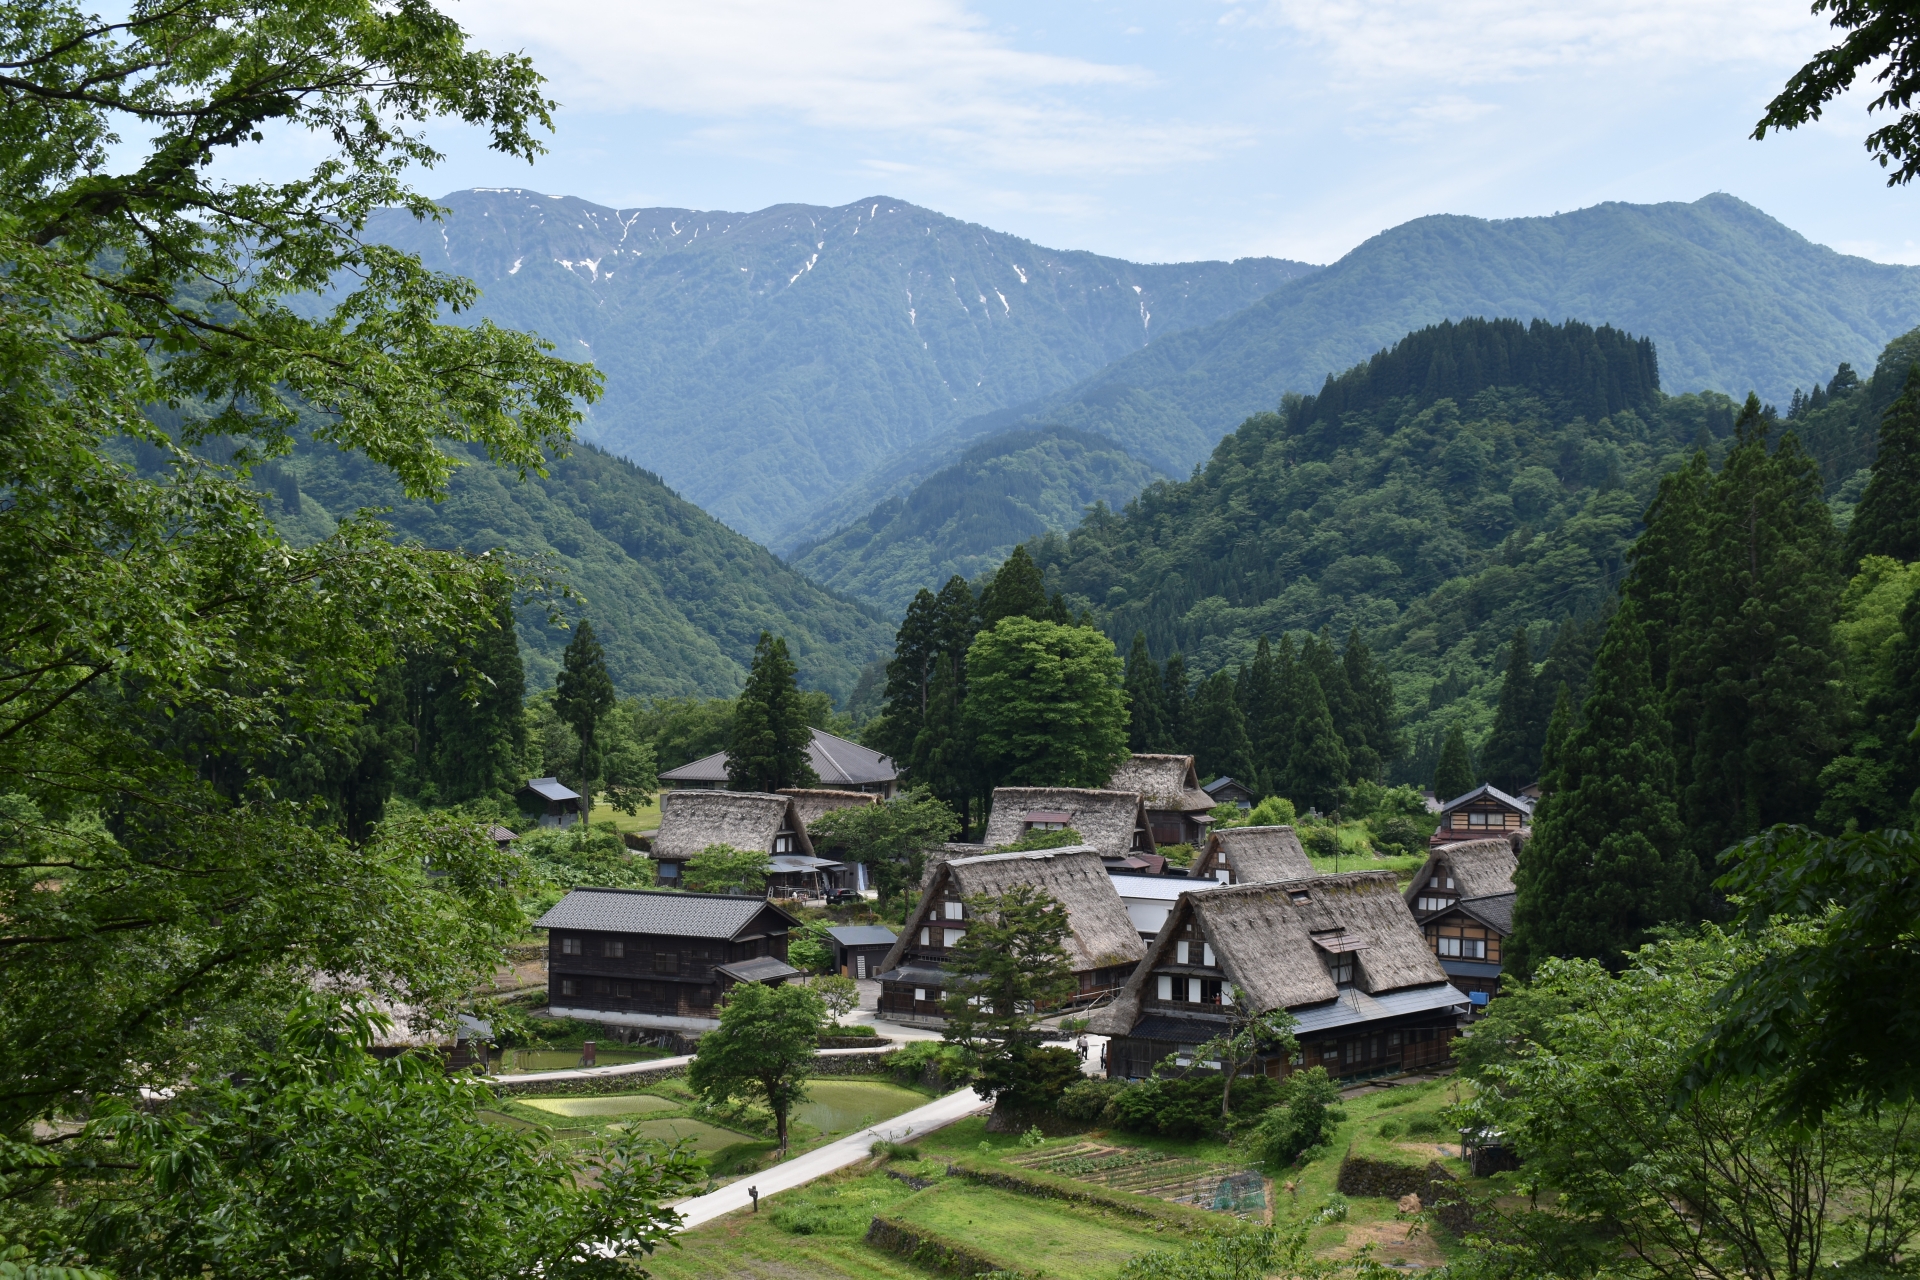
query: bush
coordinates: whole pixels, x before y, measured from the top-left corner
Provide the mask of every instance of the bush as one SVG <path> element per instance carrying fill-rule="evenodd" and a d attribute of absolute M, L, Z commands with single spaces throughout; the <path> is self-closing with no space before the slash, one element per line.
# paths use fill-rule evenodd
<path fill-rule="evenodd" d="M 1295 807 L 1289 799 L 1272 795 L 1261 801 L 1235 824 L 1242 826 L 1259 826 L 1294 825 L 1298 819 Z"/>
<path fill-rule="evenodd" d="M 834 950 L 832 938 L 828 932 L 829 926 L 824 920 L 813 920 L 789 935 L 788 963 L 803 970 L 814 973 L 825 973 L 831 970 Z"/>
<path fill-rule="evenodd" d="M 1316 1216 L 1317 1220 L 1324 1222 L 1339 1222 L 1347 1220 L 1350 1204 L 1347 1197 L 1336 1191 L 1327 1196 Z"/>
<path fill-rule="evenodd" d="M 1302 829 L 1299 834 L 1304 848 L 1310 855 L 1325 858 L 1332 858 L 1340 855 L 1343 851 L 1336 828 L 1326 824 L 1318 824 Z"/>
<path fill-rule="evenodd" d="M 1026 833 L 1012 843 L 995 847 L 994 852 L 1021 852 L 1070 847 L 1085 843 L 1081 835 L 1072 826 L 1058 830 L 1034 830 Z"/>
<path fill-rule="evenodd" d="M 1403 1124 L 1397 1119 L 1388 1119 L 1378 1124 L 1376 1132 L 1380 1138 L 1391 1140 L 1399 1136 L 1403 1130 Z"/>
<path fill-rule="evenodd" d="M 887 1160 L 917 1160 L 922 1157 L 918 1148 L 909 1144 L 898 1144 L 884 1140 L 875 1140 L 870 1149 L 870 1155 Z"/>
<path fill-rule="evenodd" d="M 1166 858 L 1170 865 L 1183 868 L 1190 867 L 1196 855 L 1196 849 L 1189 843 L 1177 843 L 1168 845 L 1157 846 L 1157 852 Z"/>
<path fill-rule="evenodd" d="M 1076 1052 L 1059 1046 L 1043 1047 L 1021 1046 L 1004 1058 L 987 1062 L 980 1072 L 980 1086 L 994 1097 L 999 1104 L 1016 1111 L 1053 1110 L 1058 1100 L 1065 1091 L 1085 1078 L 1080 1057 Z"/>
<path fill-rule="evenodd" d="M 1043 1145 L 1045 1141 L 1045 1135 L 1038 1126 L 1034 1125 L 1022 1133 L 1018 1141 L 1018 1146 L 1024 1149 L 1032 1149 Z"/>
<path fill-rule="evenodd" d="M 1083 1079 L 1064 1090 L 1055 1104 L 1056 1113 L 1066 1120 L 1089 1124 L 1114 1121 L 1107 1114 L 1108 1107 L 1118 1095 L 1128 1087 L 1125 1083 L 1117 1081 Z"/>
<path fill-rule="evenodd" d="M 1431 1115 L 1409 1117 L 1406 1126 L 1406 1131 L 1409 1137 L 1428 1137 L 1437 1136 L 1443 1131 L 1438 1117 Z"/>
<path fill-rule="evenodd" d="M 1338 1088 L 1328 1077 L 1323 1068 L 1316 1067 L 1293 1075 L 1285 1082 L 1287 1096 L 1285 1102 L 1267 1109 L 1251 1132 L 1251 1146 L 1263 1162 L 1272 1168 L 1285 1167 L 1330 1140 L 1334 1128 L 1347 1117 L 1337 1105 L 1339 1098 Z"/>
<path fill-rule="evenodd" d="M 964 1051 L 957 1046 L 938 1041 L 926 1040 L 912 1042 L 886 1056 L 887 1070 L 897 1080 L 903 1083 L 917 1083 L 931 1075 L 933 1085 L 943 1089 L 949 1089 L 968 1082 L 974 1077 Z"/>
<path fill-rule="evenodd" d="M 1384 817 L 1376 817 L 1369 822 L 1375 844 L 1381 851 L 1400 854 L 1418 853 L 1425 842 L 1425 837 L 1419 825 L 1412 819 L 1403 815 L 1396 814 Z"/>

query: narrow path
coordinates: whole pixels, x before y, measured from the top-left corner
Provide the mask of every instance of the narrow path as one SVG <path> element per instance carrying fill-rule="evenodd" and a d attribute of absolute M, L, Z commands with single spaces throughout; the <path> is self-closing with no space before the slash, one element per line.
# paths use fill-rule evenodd
<path fill-rule="evenodd" d="M 752 1204 L 749 1187 L 757 1188 L 762 1199 L 781 1191 L 796 1188 L 866 1158 L 875 1141 L 905 1142 L 992 1107 L 968 1087 L 760 1172 L 748 1175 L 712 1192 L 680 1202 L 673 1207 L 682 1217 L 683 1229 L 690 1229 Z"/>

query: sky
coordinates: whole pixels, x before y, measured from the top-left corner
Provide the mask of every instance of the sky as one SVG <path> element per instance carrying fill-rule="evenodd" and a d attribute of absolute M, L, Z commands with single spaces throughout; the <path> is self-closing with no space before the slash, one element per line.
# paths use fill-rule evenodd
<path fill-rule="evenodd" d="M 1609 201 L 1688 201 L 1721 190 L 1751 202 L 1816 242 L 1881 261 L 1920 263 L 1920 190 L 1889 187 L 1861 143 L 1872 126 L 1858 89 L 1813 126 L 1758 142 L 1748 137 L 1771 95 L 1833 35 L 1803 0 L 1185 0 L 890 1 L 856 4 L 790 0 L 446 0 L 481 48 L 529 53 L 561 105 L 547 154 L 533 166 L 487 151 L 484 138 L 459 126 L 431 131 L 448 160 L 417 184 L 431 195 L 471 186 L 521 186 L 621 207 L 662 206 L 749 211 L 784 202 L 836 205 L 885 194 L 1060 248 L 1087 249 L 1145 262 L 1269 255 L 1328 263 L 1375 233 L 1422 215 L 1537 216 Z"/>

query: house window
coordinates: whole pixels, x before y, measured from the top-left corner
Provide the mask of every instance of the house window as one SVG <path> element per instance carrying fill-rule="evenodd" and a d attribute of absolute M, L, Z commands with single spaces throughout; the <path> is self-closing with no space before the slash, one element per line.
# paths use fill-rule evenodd
<path fill-rule="evenodd" d="M 943 904 L 944 918 L 950 920 L 959 920 L 964 918 L 964 903 L 959 901 L 948 901 Z"/>
<path fill-rule="evenodd" d="M 927 927 L 922 927 L 920 931 L 919 938 L 920 945 L 925 946 L 931 945 L 930 936 L 930 929 Z"/>
<path fill-rule="evenodd" d="M 945 937 L 945 946 L 950 947 L 958 946 L 965 935 L 965 929 L 948 929 L 944 931 Z"/>
<path fill-rule="evenodd" d="M 568 996 L 574 996 L 579 994 L 577 980 L 570 978 L 563 978 L 560 983 L 561 994 Z"/>
<path fill-rule="evenodd" d="M 1329 975 L 1337 986 L 1344 989 L 1352 985 L 1354 978 L 1354 963 L 1352 952 L 1327 956 L 1327 963 Z"/>
<path fill-rule="evenodd" d="M 1289 892 L 1291 901 L 1296 904 L 1304 904 L 1310 902 L 1311 898 L 1310 893 L 1304 890 L 1294 890 Z"/>
<path fill-rule="evenodd" d="M 926 988 L 914 988 L 914 998 L 915 1003 L 925 1002 L 928 998 Z"/>
<path fill-rule="evenodd" d="M 1176 942 L 1176 963 L 1187 965 L 1190 961 L 1190 943 L 1184 940 Z"/>
<path fill-rule="evenodd" d="M 657 951 L 654 955 L 654 972 L 661 974 L 669 975 L 678 973 L 679 966 L 678 962 L 679 958 L 677 953 L 670 952 L 662 953 Z"/>
<path fill-rule="evenodd" d="M 1202 1003 L 1202 979 L 1190 978 L 1187 982 L 1187 1001 L 1191 1003 Z"/>
<path fill-rule="evenodd" d="M 658 865 L 658 876 L 661 881 L 677 880 L 681 873 L 680 865 L 676 862 L 668 861 L 661 861 Z"/>
<path fill-rule="evenodd" d="M 1455 899 L 1449 897 L 1423 895 L 1417 899 L 1417 909 L 1423 912 L 1443 910 L 1452 906 Z"/>
<path fill-rule="evenodd" d="M 1468 815 L 1468 823 L 1470 827 L 1483 827 L 1488 825 L 1488 821 L 1489 815 L 1481 812 L 1473 812 Z"/>
<path fill-rule="evenodd" d="M 868 975 L 867 964 L 867 957 L 863 952 L 855 955 L 855 978 L 862 980 L 866 979 Z"/>
<path fill-rule="evenodd" d="M 630 998 L 630 985 L 626 982 L 621 982 L 617 981 L 612 984 L 612 993 L 616 998 L 625 999 Z"/>
<path fill-rule="evenodd" d="M 1206 966 L 1215 966 L 1215 961 L 1214 954 L 1209 944 L 1202 943 L 1202 964 Z"/>
<path fill-rule="evenodd" d="M 794 833 L 789 832 L 781 832 L 775 836 L 773 844 L 773 853 L 777 855 L 794 853 L 796 845 Z"/>
<path fill-rule="evenodd" d="M 582 940 L 577 937 L 562 937 L 560 944 L 561 955 L 582 955 Z"/>
<path fill-rule="evenodd" d="M 1173 977 L 1165 975 L 1157 976 L 1157 998 L 1164 1001 L 1170 1001 L 1174 1000 L 1173 991 Z"/>
<path fill-rule="evenodd" d="M 603 944 L 603 950 L 605 958 L 622 958 L 624 954 L 624 942 L 620 940 L 606 940 Z"/>

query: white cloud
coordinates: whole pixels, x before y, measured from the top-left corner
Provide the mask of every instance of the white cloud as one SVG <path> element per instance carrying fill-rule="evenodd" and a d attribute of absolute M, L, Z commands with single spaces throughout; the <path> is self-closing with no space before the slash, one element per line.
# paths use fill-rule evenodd
<path fill-rule="evenodd" d="M 701 0 L 692 4 L 647 0 L 548 0 L 534 7 L 514 0 L 469 0 L 448 9 L 485 48 L 527 50 L 550 80 L 550 92 L 567 107 L 599 112 L 659 111 L 709 120 L 750 119 L 955 149 L 983 163 L 1032 171 L 1147 168 L 1208 155 L 1237 143 L 1246 131 L 1230 126 L 1191 126 L 1162 121 L 1143 127 L 1129 118 L 1128 103 L 1156 83 L 1144 68 L 1016 49 L 956 0 L 900 0 L 857 6 L 786 0 Z"/>

